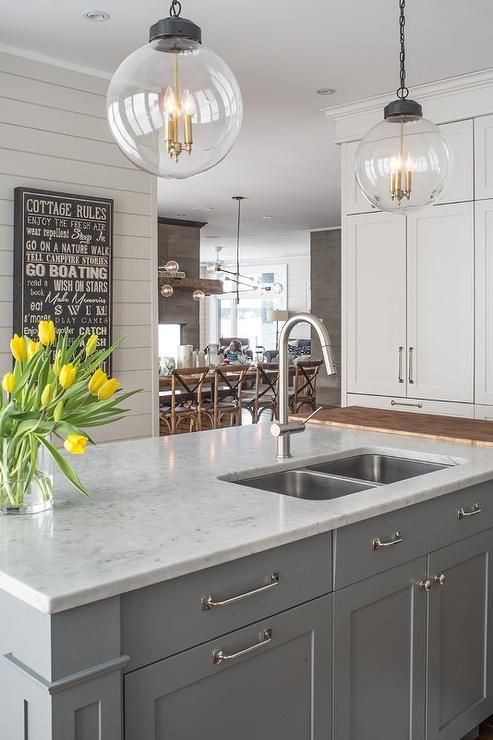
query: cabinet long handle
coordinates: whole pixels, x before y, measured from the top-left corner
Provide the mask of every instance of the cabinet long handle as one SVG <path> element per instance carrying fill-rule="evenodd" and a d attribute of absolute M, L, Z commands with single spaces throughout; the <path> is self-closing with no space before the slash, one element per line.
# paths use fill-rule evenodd
<path fill-rule="evenodd" d="M 400 531 L 395 531 L 394 535 L 392 540 L 388 541 L 382 541 L 379 536 L 372 539 L 372 549 L 375 551 L 391 547 L 400 543 L 403 541 Z"/>
<path fill-rule="evenodd" d="M 221 649 L 215 650 L 212 656 L 214 665 L 217 665 L 223 662 L 234 660 L 254 652 L 264 647 L 272 641 L 272 629 L 265 629 L 260 637 L 260 641 L 238 652 L 231 654 L 227 654 Z"/>
<path fill-rule="evenodd" d="M 423 407 L 423 404 L 418 402 L 417 403 L 403 402 L 398 402 L 393 399 L 391 401 L 391 405 L 394 406 L 414 407 L 421 408 Z"/>
<path fill-rule="evenodd" d="M 466 511 L 462 506 L 457 511 L 457 517 L 459 520 L 480 514 L 482 510 L 479 503 L 474 503 L 470 511 Z"/>
<path fill-rule="evenodd" d="M 404 348 L 403 346 L 399 346 L 398 353 L 398 382 L 400 383 L 404 383 L 403 372 L 403 352 Z"/>
<path fill-rule="evenodd" d="M 413 373 L 413 355 L 414 349 L 413 347 L 409 347 L 409 352 L 408 350 L 409 358 L 409 368 L 408 381 L 410 384 L 414 384 Z"/>
<path fill-rule="evenodd" d="M 278 586 L 280 581 L 278 573 L 274 572 L 269 575 L 269 582 L 268 584 L 240 594 L 221 600 L 214 600 L 214 597 L 210 594 L 203 596 L 201 600 L 201 607 L 203 611 L 206 611 L 218 607 L 222 607 L 230 605 L 252 596 L 268 591 Z"/>

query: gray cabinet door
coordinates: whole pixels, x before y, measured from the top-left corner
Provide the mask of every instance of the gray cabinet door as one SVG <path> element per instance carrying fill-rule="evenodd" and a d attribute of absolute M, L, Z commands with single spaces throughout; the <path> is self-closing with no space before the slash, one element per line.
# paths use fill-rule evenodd
<path fill-rule="evenodd" d="M 427 593 L 416 585 L 426 577 L 426 556 L 345 588 L 334 594 L 334 739 L 340 740 L 423 740 L 425 731 L 425 686 Z"/>
<path fill-rule="evenodd" d="M 128 674 L 125 678 L 125 740 L 264 740 L 330 740 L 330 664 L 331 596 L 325 596 L 207 643 Z M 238 656 L 217 662 L 223 655 Z"/>
<path fill-rule="evenodd" d="M 491 673 L 493 666 L 492 595 L 492 576 L 493 530 L 489 530 L 432 553 L 429 557 L 429 568 L 430 578 L 444 576 L 445 580 L 441 587 L 436 580 L 430 593 L 430 617 L 429 628 L 427 740 L 455 740 L 469 732 L 493 711 L 493 695 Z"/>

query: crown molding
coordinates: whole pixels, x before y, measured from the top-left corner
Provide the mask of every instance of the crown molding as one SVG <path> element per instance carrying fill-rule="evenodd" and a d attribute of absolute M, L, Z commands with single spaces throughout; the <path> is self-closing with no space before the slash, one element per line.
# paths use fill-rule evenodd
<path fill-rule="evenodd" d="M 493 113 L 493 68 L 490 68 L 416 86 L 412 88 L 410 96 L 424 105 L 424 116 L 436 123 L 444 123 Z M 384 106 L 395 97 L 395 91 L 370 97 L 349 103 L 322 109 L 324 114 L 335 123 L 336 144 L 360 139 L 370 127 L 382 119 Z"/>
<path fill-rule="evenodd" d="M 106 80 L 110 80 L 112 76 L 111 73 L 85 66 L 72 63 L 58 58 L 52 57 L 28 50 L 10 46 L 0 43 L 0 53 L 4 53 L 38 62 L 72 71 L 98 78 Z"/>

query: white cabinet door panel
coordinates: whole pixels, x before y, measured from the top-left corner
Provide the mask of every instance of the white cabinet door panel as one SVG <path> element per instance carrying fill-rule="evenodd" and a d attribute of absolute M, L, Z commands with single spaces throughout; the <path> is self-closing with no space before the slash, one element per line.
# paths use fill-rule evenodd
<path fill-rule="evenodd" d="M 347 356 L 348 392 L 373 393 L 387 395 L 406 396 L 405 348 L 406 344 L 406 246 L 405 219 L 391 214 L 376 213 L 347 217 L 346 264 Z M 401 364 L 399 380 L 399 350 L 401 346 Z"/>
<path fill-rule="evenodd" d="M 441 125 L 440 129 L 446 138 L 452 153 L 453 160 L 451 177 L 448 185 L 439 202 L 444 203 L 471 201 L 474 196 L 474 158 L 473 119 L 455 122 Z"/>
<path fill-rule="evenodd" d="M 454 416 L 466 418 L 475 418 L 475 407 L 471 404 L 432 401 L 425 399 L 409 399 L 395 398 L 380 396 L 369 396 L 354 394 L 348 394 L 347 399 L 347 405 L 352 406 L 360 406 L 390 410 L 414 412 L 415 413 L 431 414 L 447 416 Z M 491 414 L 493 418 L 493 407 L 491 407 Z"/>
<path fill-rule="evenodd" d="M 493 115 L 475 118 L 474 125 L 475 157 L 475 199 L 493 198 Z"/>
<path fill-rule="evenodd" d="M 476 404 L 493 404 L 493 200 L 484 200 L 476 203 L 476 245 L 475 249 L 476 269 L 475 289 L 476 295 Z"/>
<path fill-rule="evenodd" d="M 473 402 L 474 350 L 474 256 L 473 203 L 460 203 L 425 209 L 408 216 L 408 381 L 407 397 L 450 401 Z"/>

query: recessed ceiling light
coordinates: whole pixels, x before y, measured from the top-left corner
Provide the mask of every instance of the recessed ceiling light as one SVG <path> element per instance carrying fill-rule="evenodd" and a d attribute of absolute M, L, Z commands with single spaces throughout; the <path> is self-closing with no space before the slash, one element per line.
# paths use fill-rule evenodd
<path fill-rule="evenodd" d="M 213 208 L 205 206 L 194 206 L 196 207 L 192 207 L 193 212 L 194 211 L 201 212 L 212 212 L 213 210 Z"/>
<path fill-rule="evenodd" d="M 336 93 L 336 89 L 328 87 L 323 87 L 316 90 L 317 94 L 325 96 L 332 95 Z"/>
<path fill-rule="evenodd" d="M 187 214 L 185 213 L 178 213 L 177 212 L 176 217 L 181 218 L 185 218 Z"/>
<path fill-rule="evenodd" d="M 263 220 L 268 221 L 272 220 L 273 217 L 270 215 L 263 215 L 262 218 Z"/>
<path fill-rule="evenodd" d="M 109 13 L 101 10 L 90 10 L 83 12 L 82 17 L 90 22 L 99 23 L 109 21 L 110 17 Z"/>

